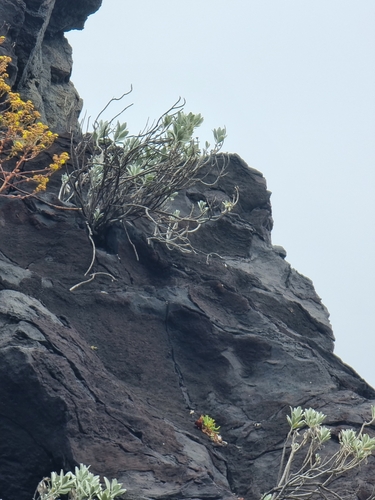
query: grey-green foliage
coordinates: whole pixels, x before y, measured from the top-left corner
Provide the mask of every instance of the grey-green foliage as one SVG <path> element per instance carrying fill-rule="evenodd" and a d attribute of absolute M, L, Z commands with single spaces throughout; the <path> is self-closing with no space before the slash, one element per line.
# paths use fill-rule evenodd
<path fill-rule="evenodd" d="M 262 496 L 262 500 L 311 499 L 325 498 L 325 500 L 342 498 L 331 487 L 331 483 L 339 476 L 357 467 L 366 460 L 375 448 L 375 439 L 364 433 L 364 428 L 375 423 L 375 407 L 371 406 L 371 420 L 363 424 L 360 430 L 356 432 L 352 429 L 343 429 L 339 435 L 339 448 L 334 454 L 324 454 L 324 446 L 331 438 L 330 428 L 322 425 L 327 416 L 311 408 L 303 409 L 301 407 L 291 408 L 291 415 L 287 419 L 290 429 L 283 449 L 277 485 L 268 492 Z M 290 453 L 286 460 L 287 452 Z M 375 498 L 371 496 L 368 500 Z"/>
<path fill-rule="evenodd" d="M 67 495 L 69 500 L 112 500 L 116 497 L 125 493 L 126 489 L 122 488 L 122 484 L 115 479 L 110 481 L 104 476 L 104 487 L 100 482 L 99 476 L 91 473 L 88 466 L 82 464 L 75 468 L 75 473 L 69 472 L 65 473 L 61 470 L 60 475 L 53 471 L 50 478 L 44 478 L 39 484 L 33 500 L 58 500 L 63 495 Z"/>
<path fill-rule="evenodd" d="M 178 142 L 182 144 L 188 144 L 192 142 L 192 136 L 196 128 L 200 126 L 203 122 L 203 117 L 199 114 L 194 114 L 190 112 L 187 114 L 181 111 L 179 111 L 175 116 L 167 115 L 164 119 L 164 126 L 168 127 L 167 135 L 171 138 L 173 142 Z"/>
<path fill-rule="evenodd" d="M 206 171 L 215 171 L 216 177 L 221 177 L 226 165 L 226 155 L 218 155 L 226 136 L 226 128 L 218 128 L 213 131 L 214 143 L 212 147 L 206 142 L 203 148 L 194 134 L 203 121 L 201 114 L 185 113 L 182 105 L 178 102 L 154 124 L 137 135 L 130 135 L 127 123 L 113 125 L 111 121 L 95 122 L 94 131 L 80 142 L 74 152 L 75 168 L 64 182 L 69 183 L 70 189 L 61 189 L 61 197 L 69 196 L 69 200 L 80 206 L 94 235 L 99 234 L 116 221 L 131 221 L 140 217 L 146 217 L 155 224 L 156 228 L 152 237 L 166 242 L 167 235 L 177 236 L 181 223 L 184 228 L 182 240 L 178 236 L 175 241 L 181 242 L 189 232 L 188 226 L 194 230 L 210 218 L 208 207 L 198 206 L 187 216 L 178 218 L 171 204 L 176 193 L 196 182 L 204 166 Z M 226 200 L 222 204 L 219 216 L 231 211 L 236 202 L 236 195 L 233 200 Z"/>

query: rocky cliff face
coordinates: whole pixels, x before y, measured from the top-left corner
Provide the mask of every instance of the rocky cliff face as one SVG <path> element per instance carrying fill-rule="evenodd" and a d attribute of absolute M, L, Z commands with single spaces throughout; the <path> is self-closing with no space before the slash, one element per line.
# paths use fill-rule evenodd
<path fill-rule="evenodd" d="M 70 79 L 72 67 L 72 52 L 67 40 L 64 36 L 64 32 L 74 29 L 82 29 L 88 16 L 94 12 L 100 7 L 103 0 L 2 0 L 0 7 L 0 32 L 6 36 L 6 42 L 0 51 L 12 57 L 12 63 L 9 69 L 11 83 L 15 90 L 19 91 L 24 99 L 30 99 L 41 113 L 43 121 L 47 123 L 54 132 L 64 133 L 76 128 L 78 116 L 82 107 L 82 102 Z"/>
<path fill-rule="evenodd" d="M 39 200 L 0 200 L 0 495 L 3 500 L 30 500 L 39 480 L 53 470 L 70 469 L 80 462 L 90 464 L 93 472 L 122 480 L 132 499 L 223 499 L 241 497 L 254 500 L 275 484 L 282 444 L 288 430 L 285 418 L 290 406 L 314 407 L 329 415 L 327 424 L 335 435 L 347 425 L 358 429 L 375 400 L 375 391 L 333 353 L 334 342 L 327 311 L 316 294 L 311 281 L 296 272 L 285 259 L 285 250 L 271 244 L 272 219 L 269 193 L 262 174 L 248 167 L 240 157 L 232 154 L 226 176 L 210 188 L 197 185 L 179 196 L 186 208 L 196 196 L 213 196 L 219 191 L 231 195 L 235 186 L 239 186 L 240 200 L 233 215 L 203 227 L 193 240 L 198 254 L 183 254 L 147 244 L 140 221 L 128 229 L 130 240 L 119 227 L 109 232 L 102 248 L 98 249 L 94 271 L 113 274 L 115 282 L 102 275 L 70 292 L 68 288 L 84 280 L 92 255 L 85 224 L 77 212 L 56 209 Z M 357 491 L 353 498 L 367 499 L 375 482 L 374 459 L 356 473 L 337 482 L 335 492 Z M 217 446 L 193 425 L 200 413 L 214 417 L 228 446 Z M 77 15 L 71 7 L 64 25 L 74 27 L 99 3 L 76 1 Z M 4 2 L 8 14 L 21 7 L 33 13 L 41 2 Z M 54 7 L 63 9 L 56 19 L 50 16 L 51 35 L 55 41 L 64 28 L 56 21 L 64 17 L 63 0 Z M 29 32 L 18 27 L 18 15 L 14 21 L 20 47 L 26 46 Z M 44 201 L 58 203 L 52 189 Z M 19 66 L 23 52 L 15 47 Z"/>
<path fill-rule="evenodd" d="M 81 462 L 92 465 L 92 470 L 124 481 L 131 498 L 228 498 L 237 495 L 254 500 L 275 483 L 282 442 L 287 432 L 285 418 L 290 406 L 314 407 L 328 414 L 333 433 L 347 424 L 357 428 L 369 412 L 375 392 L 333 353 L 333 337 L 327 311 L 316 294 L 310 280 L 298 274 L 285 260 L 285 251 L 270 244 L 271 212 L 266 182 L 260 173 L 248 167 L 239 157 L 233 155 L 226 175 L 215 188 L 230 194 L 237 183 L 241 197 L 234 215 L 202 229 L 193 243 L 203 254 L 181 254 L 146 244 L 140 226 L 128 229 L 140 261 L 125 234 L 117 229 L 108 235 L 107 247 L 98 250 L 95 271 L 110 273 L 117 279 L 113 283 L 105 275 L 70 292 L 68 288 L 81 281 L 92 257 L 84 223 L 76 212 L 57 210 L 35 200 L 19 201 L 0 199 L 0 381 L 1 416 L 0 489 L 3 500 L 29 500 L 37 481 L 52 470 L 68 469 Z M 207 413 L 217 420 L 228 446 L 218 448 L 193 426 L 199 413 Z M 362 491 L 374 480 L 373 460 L 354 477 L 354 486 Z M 352 481 L 337 487 L 353 489 Z M 193 191 L 182 196 L 187 205 Z M 217 253 L 208 259 L 204 254 Z M 196 195 L 202 187 L 192 189 Z"/>

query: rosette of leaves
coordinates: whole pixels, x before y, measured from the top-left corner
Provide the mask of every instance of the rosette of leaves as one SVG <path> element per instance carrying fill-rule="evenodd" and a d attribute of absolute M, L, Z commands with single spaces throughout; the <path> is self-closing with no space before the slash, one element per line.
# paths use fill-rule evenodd
<path fill-rule="evenodd" d="M 217 426 L 215 420 L 207 414 L 205 415 L 201 415 L 197 421 L 195 422 L 195 426 L 208 436 L 211 440 L 218 444 L 223 445 L 227 444 L 222 438 L 219 433 L 220 427 L 221 426 Z"/>
<path fill-rule="evenodd" d="M 218 434 L 219 432 L 220 426 L 216 426 L 216 423 L 214 419 L 208 415 L 203 415 L 201 416 L 202 420 L 202 431 L 209 435 L 210 436 L 214 434 Z"/>

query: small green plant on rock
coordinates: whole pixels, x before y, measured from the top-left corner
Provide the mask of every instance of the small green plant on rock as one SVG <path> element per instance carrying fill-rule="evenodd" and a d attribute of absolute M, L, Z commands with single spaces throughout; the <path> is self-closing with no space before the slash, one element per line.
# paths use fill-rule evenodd
<path fill-rule="evenodd" d="M 116 497 L 122 495 L 127 490 L 122 488 L 122 484 L 115 479 L 111 481 L 104 477 L 105 488 L 100 482 L 99 476 L 91 473 L 88 466 L 81 464 L 75 468 L 75 473 L 67 472 L 65 475 L 62 470 L 59 474 L 52 472 L 51 477 L 43 479 L 39 484 L 34 496 L 34 500 L 58 500 L 62 496 L 66 497 L 70 500 L 112 500 Z"/>
<path fill-rule="evenodd" d="M 354 469 L 366 460 L 375 448 L 375 439 L 362 432 L 365 427 L 375 423 L 375 407 L 371 406 L 372 417 L 370 421 L 363 424 L 359 432 L 349 429 L 342 430 L 339 435 L 339 449 L 333 455 L 325 455 L 318 452 L 323 449 L 323 444 L 331 439 L 331 430 L 321 424 L 327 416 L 313 409 L 291 408 L 291 415 L 286 417 L 290 428 L 283 449 L 277 485 L 264 495 L 261 500 L 323 499 L 342 499 L 331 487 L 334 480 L 343 474 Z M 300 433 L 305 428 L 307 429 Z"/>
<path fill-rule="evenodd" d="M 203 428 L 205 432 L 207 432 L 211 434 L 218 434 L 220 427 L 221 426 L 216 426 L 216 424 L 215 420 L 208 415 L 203 415 L 202 418 L 202 430 Z"/>
<path fill-rule="evenodd" d="M 217 426 L 214 419 L 208 415 L 201 415 L 199 419 L 195 422 L 195 426 L 208 436 L 211 440 L 218 444 L 223 445 L 227 444 L 222 438 L 220 434 L 219 435 L 220 426 Z"/>

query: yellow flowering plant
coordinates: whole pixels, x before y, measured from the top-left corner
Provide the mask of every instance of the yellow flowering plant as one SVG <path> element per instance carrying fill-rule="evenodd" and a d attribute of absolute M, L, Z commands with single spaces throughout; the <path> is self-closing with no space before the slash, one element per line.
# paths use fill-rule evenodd
<path fill-rule="evenodd" d="M 0 196 L 21 197 L 29 196 L 45 190 L 50 176 L 64 165 L 69 158 L 68 153 L 64 152 L 53 156 L 53 163 L 44 168 L 36 170 L 24 170 L 25 163 L 35 158 L 42 152 L 48 149 L 53 143 L 58 135 L 49 130 L 48 126 L 40 122 L 40 115 L 30 100 L 24 101 L 18 93 L 12 91 L 10 86 L 6 81 L 8 77 L 7 68 L 12 59 L 7 56 L 0 56 Z M 35 182 L 35 187 L 32 192 L 23 190 L 26 182 Z M 6 40 L 2 35 L 0 39 L 0 45 Z"/>

